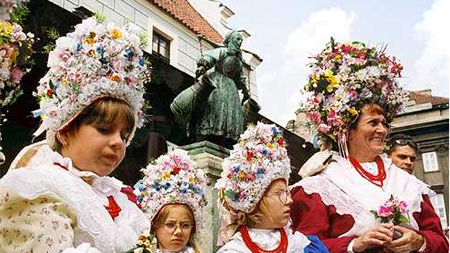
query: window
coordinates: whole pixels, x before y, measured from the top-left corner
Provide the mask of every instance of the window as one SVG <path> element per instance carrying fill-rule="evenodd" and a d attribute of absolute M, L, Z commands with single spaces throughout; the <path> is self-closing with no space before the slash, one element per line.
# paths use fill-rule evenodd
<path fill-rule="evenodd" d="M 443 228 L 445 228 L 447 227 L 447 223 L 445 206 L 444 195 L 442 194 L 437 194 L 437 195 L 429 199 L 431 201 L 435 211 L 439 217 L 441 221 Z"/>
<path fill-rule="evenodd" d="M 424 168 L 424 172 L 428 172 L 437 171 L 439 170 L 438 165 L 437 157 L 436 152 L 428 152 L 422 154 L 423 164 Z"/>
<path fill-rule="evenodd" d="M 152 49 L 153 53 L 161 56 L 167 59 L 168 61 L 170 58 L 170 41 L 161 35 L 156 32 L 153 32 Z"/>

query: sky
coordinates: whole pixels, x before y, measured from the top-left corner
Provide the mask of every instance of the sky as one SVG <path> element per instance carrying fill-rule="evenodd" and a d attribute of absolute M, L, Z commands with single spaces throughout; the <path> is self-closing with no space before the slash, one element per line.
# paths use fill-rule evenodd
<path fill-rule="evenodd" d="M 244 41 L 243 47 L 259 55 L 264 60 L 256 70 L 256 80 L 258 87 L 259 103 L 263 109 L 259 112 L 283 126 L 291 119 L 295 119 L 295 111 L 299 109 L 302 98 L 301 89 L 306 82 L 309 72 L 307 65 L 311 61 L 310 57 L 319 53 L 332 36 L 338 41 L 363 41 L 366 45 L 379 47 L 387 44 L 387 54 L 396 56 L 404 68 L 400 84 L 407 90 L 418 90 L 431 89 L 434 96 L 449 97 L 450 19 L 450 0 L 279 0 L 220 0 L 236 14 L 228 19 L 228 25 L 234 29 L 243 29 L 252 35 Z"/>

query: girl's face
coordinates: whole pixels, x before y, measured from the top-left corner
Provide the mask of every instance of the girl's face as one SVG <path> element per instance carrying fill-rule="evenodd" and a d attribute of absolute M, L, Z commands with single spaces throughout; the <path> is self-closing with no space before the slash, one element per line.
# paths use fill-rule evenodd
<path fill-rule="evenodd" d="M 83 123 L 80 127 L 73 131 L 65 132 L 60 133 L 59 139 L 62 144 L 61 153 L 64 157 L 70 157 L 74 166 L 78 169 L 84 171 L 90 171 L 95 173 L 100 176 L 105 176 L 110 174 L 120 163 L 125 156 L 126 144 L 129 134 L 126 123 L 118 119 L 111 123 L 95 123 L 89 124 Z"/>
<path fill-rule="evenodd" d="M 164 220 L 162 224 L 157 224 L 156 226 L 155 233 L 160 247 L 167 250 L 172 251 L 178 251 L 184 248 L 188 243 L 192 230 L 194 227 L 194 222 L 192 219 L 193 216 L 188 207 L 184 205 L 172 205 L 165 220 Z"/>
<path fill-rule="evenodd" d="M 280 179 L 273 182 L 272 183 L 264 195 L 262 200 L 267 210 L 262 211 L 263 215 L 256 227 L 261 228 L 271 228 L 271 229 L 284 227 L 288 223 L 290 216 L 290 206 L 293 201 L 291 197 L 285 180 Z M 260 208 L 261 211 L 261 205 Z"/>

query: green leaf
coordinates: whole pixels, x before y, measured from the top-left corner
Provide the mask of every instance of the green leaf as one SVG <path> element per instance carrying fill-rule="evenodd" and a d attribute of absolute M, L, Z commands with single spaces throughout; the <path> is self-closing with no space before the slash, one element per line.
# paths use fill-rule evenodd
<path fill-rule="evenodd" d="M 29 15 L 30 11 L 27 6 L 23 3 L 21 3 L 17 5 L 12 9 L 12 12 L 10 16 L 10 19 L 12 23 L 16 23 L 22 25 L 23 25 L 23 22 L 26 18 Z"/>
<path fill-rule="evenodd" d="M 402 223 L 406 223 L 410 221 L 409 220 L 406 216 L 402 215 L 401 214 L 398 220 Z"/>

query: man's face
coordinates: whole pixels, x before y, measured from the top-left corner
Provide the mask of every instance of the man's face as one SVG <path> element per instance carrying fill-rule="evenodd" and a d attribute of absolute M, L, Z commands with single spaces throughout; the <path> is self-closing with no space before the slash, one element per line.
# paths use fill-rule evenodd
<path fill-rule="evenodd" d="M 417 155 L 414 149 L 407 145 L 403 146 L 397 146 L 391 154 L 391 158 L 394 164 L 398 167 L 406 171 L 410 174 L 412 174 L 415 168 Z"/>

